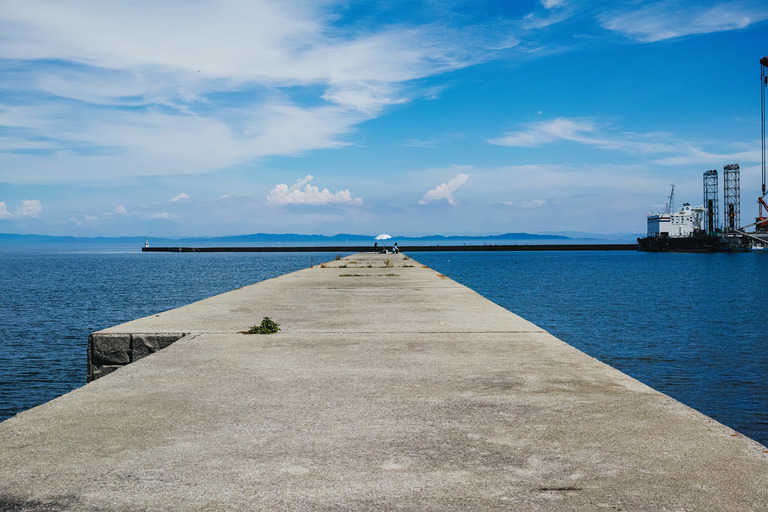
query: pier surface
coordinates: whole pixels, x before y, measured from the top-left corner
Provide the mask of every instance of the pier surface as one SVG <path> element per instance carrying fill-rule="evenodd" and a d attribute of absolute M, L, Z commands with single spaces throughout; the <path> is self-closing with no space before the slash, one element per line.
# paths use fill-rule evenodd
<path fill-rule="evenodd" d="M 166 333 L 188 333 L 171 345 L 48 403 L 0 423 L 0 510 L 142 511 L 147 510 L 441 510 L 765 510 L 768 505 L 768 449 L 577 350 L 468 289 L 402 255 L 357 254 L 104 330 L 100 334 L 148 339 Z M 280 332 L 269 335 L 240 334 L 267 315 L 280 324 Z"/>

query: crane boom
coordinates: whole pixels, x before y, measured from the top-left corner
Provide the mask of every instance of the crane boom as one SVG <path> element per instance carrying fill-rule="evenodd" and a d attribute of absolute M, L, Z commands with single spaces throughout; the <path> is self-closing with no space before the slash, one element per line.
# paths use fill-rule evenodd
<path fill-rule="evenodd" d="M 766 112 L 766 88 L 768 85 L 768 57 L 764 57 L 760 59 L 761 69 L 761 148 L 762 194 L 758 199 L 759 212 L 756 221 L 756 230 L 763 232 L 768 231 L 768 206 L 764 199 L 766 195 L 766 126 L 765 122 Z M 765 208 L 765 216 L 763 211 Z"/>
<path fill-rule="evenodd" d="M 766 193 L 766 153 L 765 112 L 766 108 L 765 97 L 766 86 L 768 85 L 768 76 L 766 72 L 768 69 L 768 57 L 764 57 L 760 59 L 761 69 L 761 128 L 762 172 L 762 197 L 765 197 Z"/>

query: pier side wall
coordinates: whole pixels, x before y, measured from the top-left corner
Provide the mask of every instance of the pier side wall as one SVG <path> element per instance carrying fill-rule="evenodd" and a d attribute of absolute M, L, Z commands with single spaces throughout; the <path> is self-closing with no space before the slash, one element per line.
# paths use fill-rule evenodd
<path fill-rule="evenodd" d="M 189 333 L 114 333 L 96 332 L 89 336 L 87 352 L 87 381 L 90 382 L 106 375 L 122 367 L 163 349 L 187 335 Z"/>

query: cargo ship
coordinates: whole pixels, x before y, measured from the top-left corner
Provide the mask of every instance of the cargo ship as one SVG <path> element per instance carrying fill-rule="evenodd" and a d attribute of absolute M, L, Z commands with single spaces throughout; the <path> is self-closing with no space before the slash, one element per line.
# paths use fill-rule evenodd
<path fill-rule="evenodd" d="M 643 251 L 688 252 L 715 252 L 729 249 L 729 244 L 723 244 L 723 238 L 717 234 L 711 234 L 705 231 L 702 224 L 705 210 L 703 206 L 692 207 L 689 203 L 685 203 L 678 211 L 674 211 L 674 184 L 664 213 L 650 213 L 647 217 L 647 237 L 637 239 L 637 249 Z"/>
<path fill-rule="evenodd" d="M 649 214 L 647 220 L 648 232 L 646 237 L 637 239 L 638 245 L 638 250 L 647 251 L 694 252 L 712 252 L 725 250 L 721 243 L 721 237 L 717 235 L 710 235 L 701 228 L 701 217 L 704 211 L 704 207 L 692 207 L 686 202 L 678 212 L 670 213 Z"/>
<path fill-rule="evenodd" d="M 732 251 L 749 251 L 751 246 L 750 240 L 746 233 L 732 225 L 729 230 L 722 230 L 714 222 L 714 215 L 712 209 L 712 201 L 707 201 L 709 209 L 699 206 L 692 206 L 688 203 L 684 203 L 680 209 L 675 212 L 675 188 L 673 184 L 664 213 L 648 213 L 648 232 L 646 237 L 637 239 L 637 250 L 642 251 L 673 252 L 709 252 Z M 707 171 L 705 177 L 712 173 L 717 171 Z M 735 172 L 738 172 L 738 166 L 734 166 Z M 705 217 L 707 221 L 705 228 Z"/>

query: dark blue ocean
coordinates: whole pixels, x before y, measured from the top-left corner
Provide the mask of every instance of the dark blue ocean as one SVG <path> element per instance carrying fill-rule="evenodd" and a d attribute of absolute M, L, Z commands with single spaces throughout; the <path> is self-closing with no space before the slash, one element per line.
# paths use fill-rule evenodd
<path fill-rule="evenodd" d="M 413 253 L 414 259 L 476 290 L 488 298 L 545 329 L 566 342 L 764 444 L 768 444 L 768 342 L 765 329 L 768 253 L 712 254 L 659 254 L 628 251 L 594 252 L 557 252 Z M 334 258 L 330 253 L 248 253 L 34 252 L 0 251 L 0 421 L 86 384 L 86 342 L 91 332 L 188 303 Z"/>

